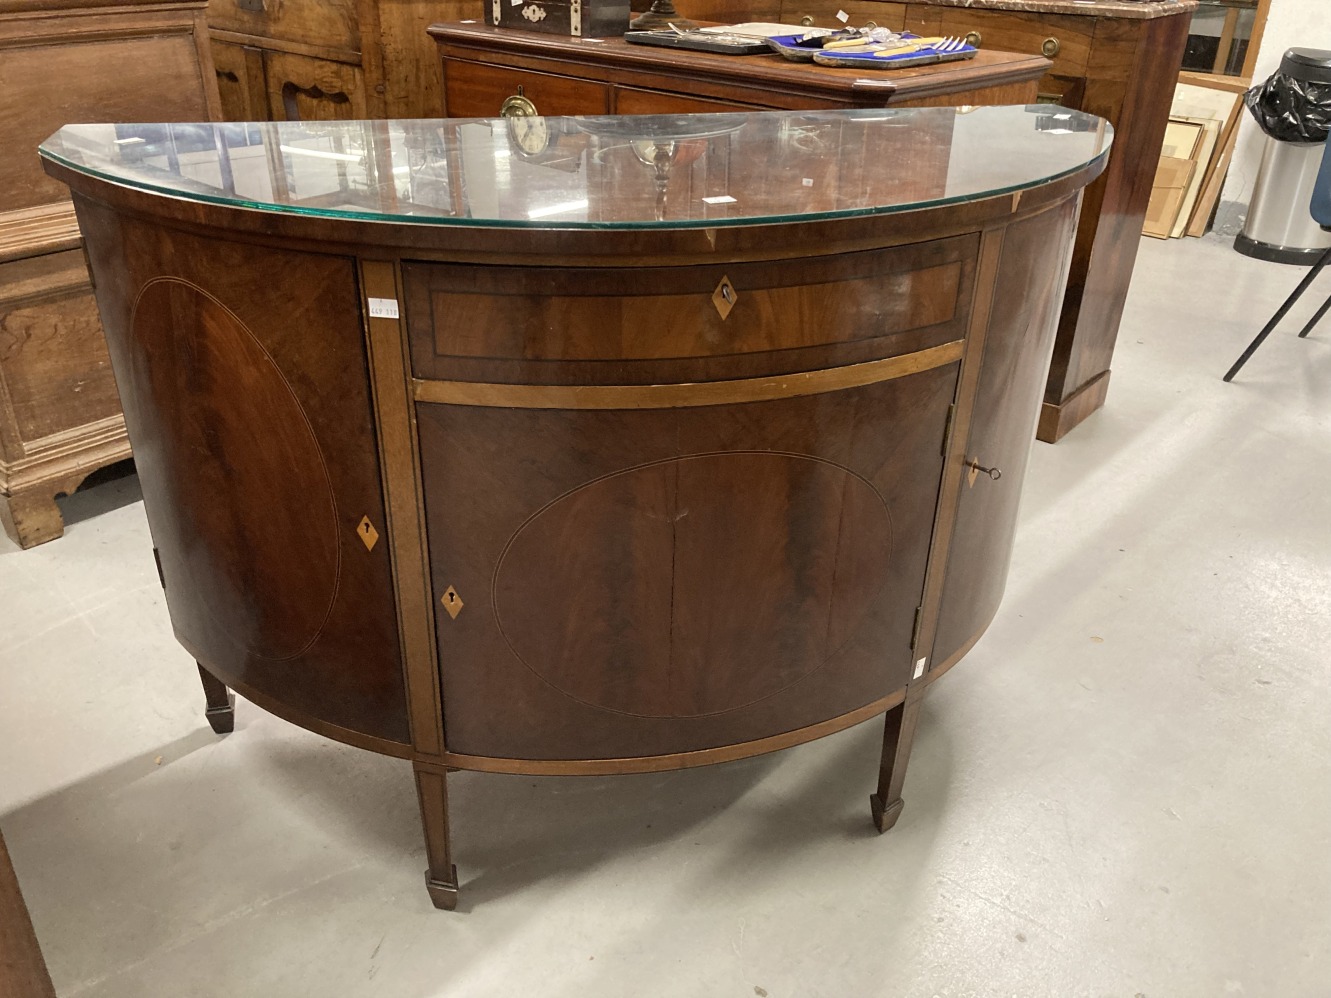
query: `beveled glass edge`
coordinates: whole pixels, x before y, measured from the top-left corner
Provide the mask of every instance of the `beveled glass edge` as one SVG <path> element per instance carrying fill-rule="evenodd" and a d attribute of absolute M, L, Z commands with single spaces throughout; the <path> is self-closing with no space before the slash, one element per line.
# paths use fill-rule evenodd
<path fill-rule="evenodd" d="M 107 174 L 71 161 L 46 147 L 64 128 L 87 123 L 69 123 L 44 140 L 38 147 L 39 155 L 74 172 L 122 188 L 147 192 L 181 201 L 277 215 L 429 227 L 452 227 L 474 229 L 583 230 L 594 231 L 664 229 L 676 230 L 730 228 L 804 221 L 819 221 L 896 214 L 951 205 L 983 201 L 1045 186 L 1093 167 L 1109 156 L 1115 139 L 1114 125 L 1103 118 L 1103 145 L 1099 152 L 1081 163 L 1031 181 L 950 197 L 944 196 L 898 204 L 793 214 L 702 219 L 613 221 L 566 221 L 556 224 L 530 219 L 479 219 L 463 216 L 430 216 L 282 205 L 195 193 Z M 848 119 L 882 113 L 884 108 L 854 108 L 804 113 L 844 114 Z M 506 126 L 508 118 L 460 118 L 456 119 L 416 119 L 460 124 L 475 123 Z M 225 122 L 159 123 L 203 126 L 269 124 L 273 122 Z M 738 115 L 798 113 L 786 111 L 737 112 Z M 564 116 L 583 121 L 617 116 Z M 897 110 L 943 110 L 947 108 L 902 108 Z M 363 124 L 365 120 L 341 122 L 341 124 Z M 1072 111 L 1089 119 L 1097 116 Z M 1041 107 L 1028 104 L 1013 107 Z M 396 119 L 383 119 L 389 125 Z"/>

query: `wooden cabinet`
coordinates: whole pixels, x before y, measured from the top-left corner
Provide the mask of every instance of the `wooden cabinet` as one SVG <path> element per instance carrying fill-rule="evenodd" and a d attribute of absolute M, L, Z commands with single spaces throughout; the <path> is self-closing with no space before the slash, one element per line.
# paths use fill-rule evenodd
<path fill-rule="evenodd" d="M 11 537 L 25 547 L 60 536 L 64 525 L 54 497 L 74 491 L 91 471 L 129 456 L 130 449 L 67 190 L 42 174 L 36 146 L 66 122 L 210 121 L 219 115 L 201 2 L 144 2 L 122 5 L 89 0 L 55 6 L 30 0 L 0 0 L 0 120 L 5 121 L 5 147 L 0 153 L 0 522 Z"/>
<path fill-rule="evenodd" d="M 207 11 L 225 120 L 350 120 L 391 117 L 425 117 L 437 114 L 442 86 L 432 43 L 424 30 L 431 21 L 441 16 L 481 18 L 480 0 L 211 0 Z"/>
<path fill-rule="evenodd" d="M 444 83 L 443 113 L 447 117 L 497 117 L 507 97 L 524 95 L 542 115 L 683 113 L 775 109 L 819 109 L 946 104 L 1017 104 L 1035 100 L 1035 82 L 1049 66 L 1043 57 L 986 51 L 971 61 L 923 67 L 867 78 L 862 72 L 788 62 L 777 55 L 742 58 L 628 44 L 622 39 L 607 39 L 590 46 L 579 39 L 493 28 L 478 24 L 434 24 L 429 31 L 438 43 Z"/>
<path fill-rule="evenodd" d="M 441 908 L 457 902 L 445 789 L 452 770 L 569 775 L 660 771 L 732 760 L 809 741 L 885 712 L 883 752 L 872 814 L 880 832 L 896 821 L 915 719 L 929 687 L 989 625 L 1001 597 L 1081 190 L 1105 165 L 1104 123 L 1076 113 L 1057 131 L 1021 106 L 889 115 L 799 111 L 699 121 L 543 120 L 537 133 L 513 127 L 532 120 L 331 124 L 303 141 L 359 151 L 336 165 L 362 202 L 272 184 L 265 205 L 195 179 L 232 152 L 209 142 L 177 184 L 103 146 L 100 166 L 47 162 L 74 189 L 128 420 L 143 448 L 140 475 L 175 634 L 203 666 L 210 721 L 228 726 L 227 689 L 331 738 L 412 760 L 424 819 L 430 895 Z M 966 179 L 937 148 L 972 148 L 998 134 L 1007 153 L 1003 168 Z M 524 138 L 552 139 L 573 168 L 525 158 Z M 380 159 L 415 166 L 398 184 L 378 184 Z M 252 159 L 284 177 L 281 148 Z"/>

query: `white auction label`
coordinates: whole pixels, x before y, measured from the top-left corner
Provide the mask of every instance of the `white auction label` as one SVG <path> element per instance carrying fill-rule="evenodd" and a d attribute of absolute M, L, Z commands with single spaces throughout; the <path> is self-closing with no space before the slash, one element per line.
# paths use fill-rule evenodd
<path fill-rule="evenodd" d="M 843 25 L 849 21 L 850 17 L 844 10 L 839 10 L 835 16 Z"/>
<path fill-rule="evenodd" d="M 725 195 L 719 196 L 705 197 L 701 199 L 705 203 L 712 205 L 736 203 L 737 199 L 732 196 Z"/>
<path fill-rule="evenodd" d="M 813 187 L 813 182 L 812 178 L 802 178 L 802 185 L 805 187 Z"/>
<path fill-rule="evenodd" d="M 369 315 L 373 318 L 382 318 L 395 319 L 399 317 L 399 307 L 397 299 L 369 297 L 368 301 Z"/>

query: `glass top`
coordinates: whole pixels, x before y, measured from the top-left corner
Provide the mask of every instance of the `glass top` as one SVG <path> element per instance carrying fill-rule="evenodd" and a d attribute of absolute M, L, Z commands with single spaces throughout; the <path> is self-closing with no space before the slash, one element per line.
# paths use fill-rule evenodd
<path fill-rule="evenodd" d="M 1017 106 L 603 117 L 190 124 L 66 125 L 40 146 L 41 155 L 91 177 L 188 200 L 295 215 L 476 227 L 593 228 L 709 227 L 897 212 L 1029 189 L 1075 172 L 1107 154 L 1113 128 L 1100 118 L 1050 105 Z"/>

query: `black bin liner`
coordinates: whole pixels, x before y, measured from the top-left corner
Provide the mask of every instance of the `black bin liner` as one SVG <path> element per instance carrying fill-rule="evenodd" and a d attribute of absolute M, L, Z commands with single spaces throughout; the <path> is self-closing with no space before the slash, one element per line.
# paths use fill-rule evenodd
<path fill-rule="evenodd" d="M 1243 101 L 1267 136 L 1281 141 L 1297 143 L 1324 143 L 1331 132 L 1331 52 L 1301 49 L 1293 49 L 1286 53 L 1279 70 L 1265 82 L 1248 90 Z"/>

